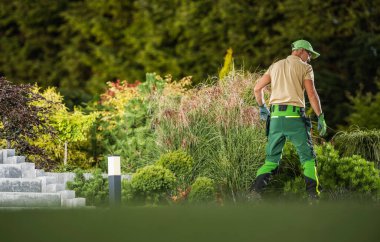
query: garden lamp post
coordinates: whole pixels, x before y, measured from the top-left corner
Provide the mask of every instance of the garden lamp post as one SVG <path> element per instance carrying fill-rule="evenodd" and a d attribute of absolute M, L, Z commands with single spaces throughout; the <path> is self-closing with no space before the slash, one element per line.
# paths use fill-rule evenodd
<path fill-rule="evenodd" d="M 108 170 L 109 190 L 109 201 L 111 206 L 120 205 L 121 201 L 121 175 L 120 160 L 120 156 L 113 155 L 115 156 L 109 156 L 108 159 Z"/>

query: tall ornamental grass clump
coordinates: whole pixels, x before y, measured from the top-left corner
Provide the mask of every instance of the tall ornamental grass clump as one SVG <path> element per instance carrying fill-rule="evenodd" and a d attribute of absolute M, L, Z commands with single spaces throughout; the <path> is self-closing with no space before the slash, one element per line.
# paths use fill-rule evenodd
<path fill-rule="evenodd" d="M 156 116 L 156 133 L 158 146 L 164 151 L 182 149 L 186 150 L 194 159 L 193 176 L 205 176 L 214 180 L 218 186 L 219 192 L 230 197 L 235 201 L 248 190 L 258 168 L 264 162 L 266 136 L 265 138 L 265 124 L 259 120 L 259 116 L 253 92 L 255 81 L 259 78 L 259 74 L 244 74 L 240 72 L 235 72 L 226 76 L 213 85 L 205 85 L 188 91 L 180 96 L 157 96 L 158 110 Z"/>
<path fill-rule="evenodd" d="M 341 155 L 344 156 L 360 155 L 369 161 L 375 162 L 378 168 L 380 167 L 380 130 L 375 129 L 371 130 L 354 129 L 354 130 L 338 132 L 334 138 L 335 147 L 336 147 Z"/>

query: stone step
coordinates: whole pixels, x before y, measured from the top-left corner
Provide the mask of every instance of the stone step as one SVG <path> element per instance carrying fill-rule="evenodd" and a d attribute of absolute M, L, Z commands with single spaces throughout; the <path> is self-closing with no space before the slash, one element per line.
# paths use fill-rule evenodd
<path fill-rule="evenodd" d="M 75 173 L 71 172 L 59 173 L 49 172 L 45 172 L 45 175 L 48 177 L 55 177 L 56 179 L 56 183 L 61 184 L 67 185 L 65 184 L 69 181 L 73 181 L 75 176 Z"/>
<path fill-rule="evenodd" d="M 85 207 L 86 205 L 85 198 L 74 198 L 70 199 L 67 199 L 62 201 L 62 207 L 66 207 L 70 208 L 77 207 L 75 208 L 81 207 Z"/>
<path fill-rule="evenodd" d="M 61 191 L 64 191 L 65 189 L 65 185 L 63 184 L 50 184 L 46 186 L 46 188 L 45 192 L 49 193 L 53 193 Z"/>
<path fill-rule="evenodd" d="M 45 176 L 45 171 L 42 169 L 36 169 L 36 177 L 41 177 Z"/>
<path fill-rule="evenodd" d="M 35 164 L 34 163 L 24 162 L 26 163 L 14 164 L 0 164 L 0 178 L 36 178 Z"/>
<path fill-rule="evenodd" d="M 62 200 L 75 198 L 75 191 L 73 190 L 65 190 L 61 191 L 58 191 L 58 192 L 60 195 Z"/>
<path fill-rule="evenodd" d="M 22 192 L 18 193 L 0 192 L 0 207 L 61 207 L 61 197 L 59 193 L 33 193 L 27 192 L 29 193 Z"/>
<path fill-rule="evenodd" d="M 10 156 L 12 157 L 7 157 L 7 158 L 3 160 L 3 164 L 13 164 L 24 163 L 25 161 L 25 156 Z"/>
<path fill-rule="evenodd" d="M 15 156 L 15 149 L 1 149 L 0 152 L 0 164 L 7 160 L 8 157 Z"/>
<path fill-rule="evenodd" d="M 40 179 L 22 178 L 0 178 L 0 192 L 42 192 L 42 184 Z"/>

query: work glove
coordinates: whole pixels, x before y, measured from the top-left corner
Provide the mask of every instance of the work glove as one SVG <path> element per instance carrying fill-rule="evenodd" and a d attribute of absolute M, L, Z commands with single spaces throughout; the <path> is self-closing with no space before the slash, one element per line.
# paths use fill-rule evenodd
<path fill-rule="evenodd" d="M 265 103 L 263 105 L 259 106 L 260 115 L 260 119 L 263 120 L 267 120 L 270 114 L 270 112 Z"/>
<path fill-rule="evenodd" d="M 318 117 L 318 129 L 320 136 L 324 136 L 326 134 L 326 130 L 327 126 L 324 118 L 324 113 L 321 113 Z"/>

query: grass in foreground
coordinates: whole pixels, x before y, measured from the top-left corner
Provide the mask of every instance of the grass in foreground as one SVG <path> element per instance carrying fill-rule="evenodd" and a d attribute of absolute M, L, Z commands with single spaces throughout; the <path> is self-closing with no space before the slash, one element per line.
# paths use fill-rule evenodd
<path fill-rule="evenodd" d="M 14 211 L 0 210 L 0 233 L 2 242 L 31 241 L 45 242 L 76 241 L 161 241 L 165 242 L 176 241 L 272 241 L 319 241 L 378 241 L 380 234 L 378 227 L 380 220 L 380 207 L 376 205 L 368 205 L 356 203 L 322 203 L 315 205 L 311 205 L 296 203 L 261 203 L 249 205 L 214 207 L 209 206 L 189 207 L 141 207 L 131 208 L 68 210 L 18 210 Z"/>

